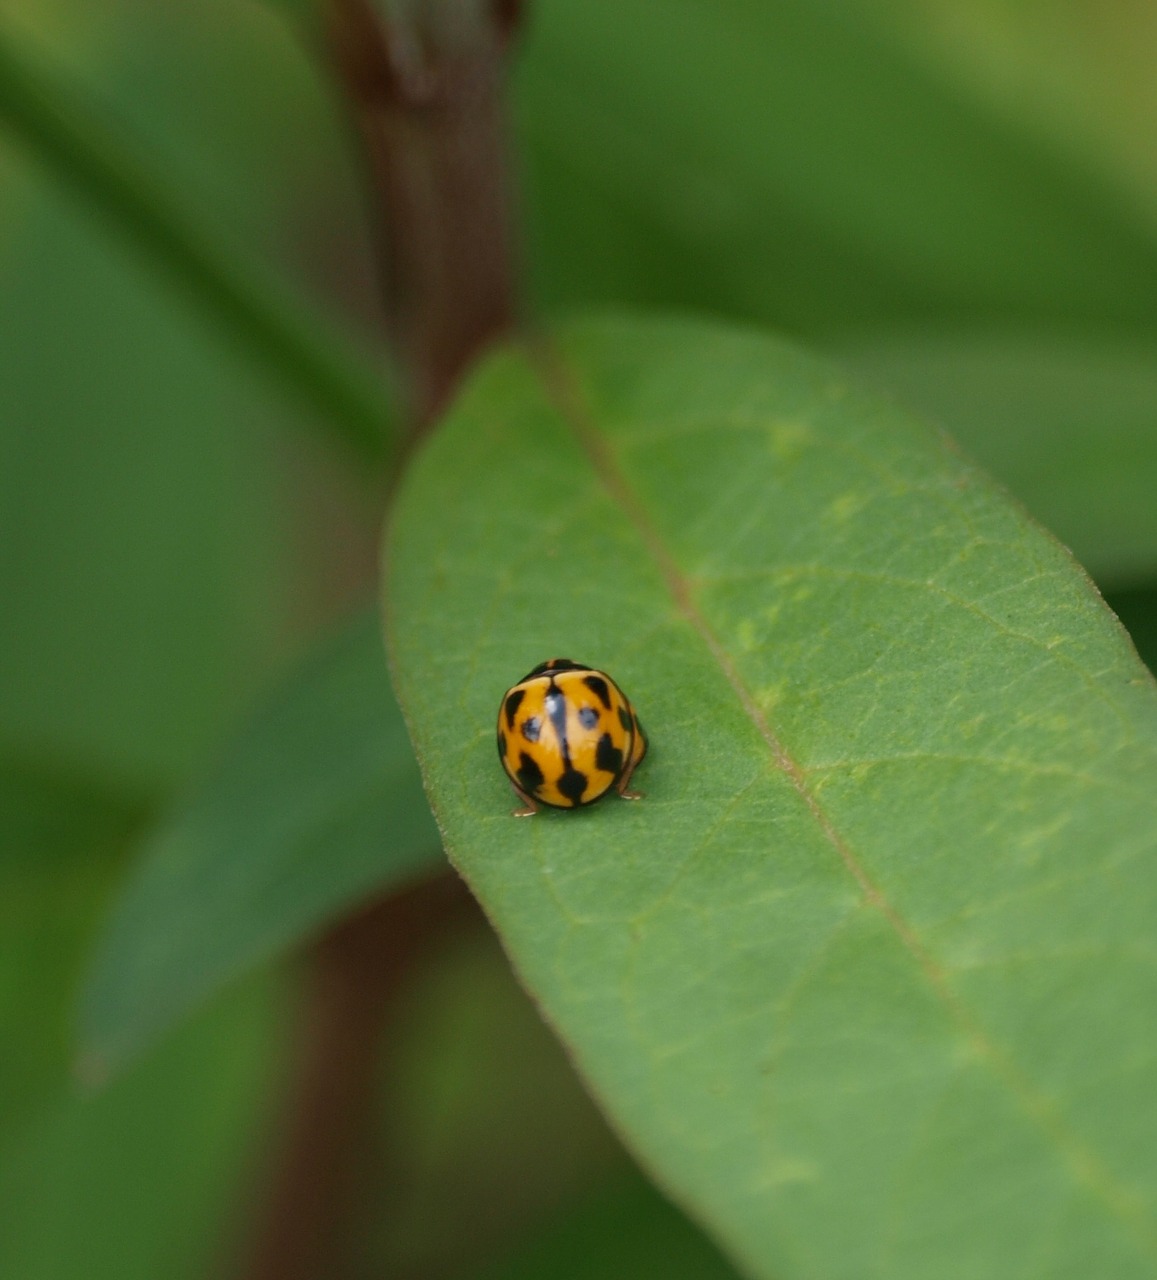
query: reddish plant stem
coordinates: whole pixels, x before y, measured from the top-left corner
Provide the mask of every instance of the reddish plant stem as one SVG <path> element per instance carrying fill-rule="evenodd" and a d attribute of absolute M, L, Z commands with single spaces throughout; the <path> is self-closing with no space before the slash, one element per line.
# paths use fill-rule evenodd
<path fill-rule="evenodd" d="M 519 0 L 438 0 L 410 6 L 409 17 L 385 22 L 371 0 L 331 0 L 330 43 L 333 59 L 353 106 L 373 182 L 383 255 L 384 295 L 391 340 L 409 396 L 412 425 L 428 427 L 449 399 L 464 371 L 490 343 L 513 330 L 519 314 L 503 91 L 508 48 L 523 11 Z"/>
<path fill-rule="evenodd" d="M 272 1172 L 241 1274 L 248 1280 L 334 1280 L 357 1269 L 359 1260 L 346 1237 L 355 1221 L 358 1188 L 378 1163 L 374 1146 L 376 1105 L 392 1045 L 389 1034 L 396 998 L 413 972 L 445 932 L 475 918 L 477 909 L 461 881 L 448 871 L 371 906 L 343 921 L 323 938 L 310 955 L 286 1110 Z"/>
<path fill-rule="evenodd" d="M 386 311 L 395 359 L 407 394 L 411 433 L 430 428 L 469 366 L 489 345 L 514 329 L 519 313 L 503 96 L 507 48 L 522 17 L 522 0 L 417 0 L 393 4 L 390 23 L 381 16 L 385 0 L 329 0 L 328 49 L 363 139 L 381 238 Z M 371 1141 L 378 1084 L 398 991 L 441 930 L 475 911 L 462 883 L 450 872 L 347 918 L 321 941 L 312 954 L 295 1063 L 269 1186 L 242 1266 L 244 1280 L 337 1280 L 356 1265 L 342 1239 L 353 1222 L 357 1193 L 374 1158 Z"/>

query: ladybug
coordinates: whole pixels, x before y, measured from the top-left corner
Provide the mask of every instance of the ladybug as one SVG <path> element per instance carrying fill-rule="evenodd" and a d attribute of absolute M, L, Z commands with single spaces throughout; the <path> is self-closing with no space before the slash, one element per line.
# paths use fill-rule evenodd
<path fill-rule="evenodd" d="M 648 742 L 631 704 L 616 683 L 603 672 L 564 658 L 555 658 L 539 664 L 503 696 L 498 715 L 497 742 L 500 761 L 525 807 L 515 811 L 514 816 L 532 816 L 541 806 L 566 809 L 594 804 L 614 787 L 625 800 L 641 798 L 627 788 L 633 773 L 646 754 Z"/>

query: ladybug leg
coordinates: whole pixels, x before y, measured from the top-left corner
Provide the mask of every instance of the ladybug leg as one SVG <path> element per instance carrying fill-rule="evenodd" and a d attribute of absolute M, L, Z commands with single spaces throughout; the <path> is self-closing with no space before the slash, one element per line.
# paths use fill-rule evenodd
<path fill-rule="evenodd" d="M 513 787 L 516 795 L 523 803 L 523 807 L 513 810 L 511 816 L 522 818 L 533 816 L 540 811 L 540 807 L 531 796 L 516 786 Z"/>
<path fill-rule="evenodd" d="M 641 758 L 630 761 L 616 785 L 617 793 L 625 800 L 637 800 L 643 798 L 643 793 L 638 791 L 628 789 L 631 778 Z"/>

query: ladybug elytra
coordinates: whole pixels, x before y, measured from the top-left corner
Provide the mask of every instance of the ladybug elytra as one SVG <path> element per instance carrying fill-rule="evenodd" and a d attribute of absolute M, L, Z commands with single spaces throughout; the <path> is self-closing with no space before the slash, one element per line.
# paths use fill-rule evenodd
<path fill-rule="evenodd" d="M 515 812 L 515 816 L 531 816 L 542 806 L 567 809 L 590 805 L 615 788 L 622 797 L 636 800 L 637 794 L 627 790 L 631 777 L 647 752 L 647 740 L 631 704 L 616 683 L 605 673 L 564 658 L 554 658 L 537 666 L 503 696 L 499 711 L 497 735 L 499 758 L 516 792 L 526 807 Z"/>

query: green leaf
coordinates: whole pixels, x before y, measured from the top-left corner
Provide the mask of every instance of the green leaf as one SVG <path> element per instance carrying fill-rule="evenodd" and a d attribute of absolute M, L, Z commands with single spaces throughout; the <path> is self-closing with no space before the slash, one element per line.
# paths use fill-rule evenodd
<path fill-rule="evenodd" d="M 655 1176 L 755 1277 L 801 1277 L 1152 1276 L 1157 1251 L 1153 922 L 1157 908 L 1157 687 L 1078 566 L 945 441 L 892 407 L 854 391 L 835 370 L 771 339 L 698 322 L 621 321 L 571 327 L 547 376 L 516 350 L 491 360 L 409 470 L 392 518 L 387 594 L 396 682 L 449 853 L 469 880 L 527 983 L 617 1125 Z M 493 744 L 501 692 L 535 662 L 560 653 L 607 668 L 634 699 L 653 746 L 636 780 L 647 798 L 515 821 Z"/>
<path fill-rule="evenodd" d="M 93 1097 L 74 1090 L 17 1142 L 0 1152 L 0 1274 L 27 1280 L 194 1280 L 222 1273 L 222 1247 L 234 1242 L 238 1229 L 237 1206 L 251 1203 L 255 1155 L 265 1149 L 273 1107 L 281 1095 L 286 1003 L 283 986 L 264 975 L 237 989 L 117 1082 Z"/>
<path fill-rule="evenodd" d="M 109 122 L 107 111 L 57 68 L 50 68 L 10 31 L 0 27 L 0 120 L 56 177 L 84 198 L 140 250 L 178 282 L 211 319 L 274 377 L 296 402 L 304 399 L 356 455 L 378 467 L 391 448 L 391 407 L 384 388 L 383 373 L 353 351 L 347 338 L 327 329 L 318 312 L 293 296 L 284 284 L 243 259 L 210 217 L 192 214 L 188 198 L 169 189 L 143 153 Z"/>
<path fill-rule="evenodd" d="M 405 728 L 388 687 L 376 621 L 367 615 L 318 658 L 239 736 L 202 788 L 148 839 L 140 862 L 119 898 L 96 956 L 83 999 L 81 1029 L 87 1065 L 97 1076 L 113 1069 L 222 986 L 249 969 L 296 945 L 361 898 L 413 880 L 441 864 L 440 840 L 424 797 Z"/>
<path fill-rule="evenodd" d="M 28 1280 L 145 1280 L 162 1274 L 175 1280 L 207 1274 L 252 1168 L 252 1155 L 276 1088 L 282 1036 L 275 1034 L 274 1015 L 282 1010 L 267 977 L 239 991 L 99 1097 L 82 1095 L 71 1072 L 75 986 L 98 920 L 142 818 L 140 804 L 92 778 L 27 760 L 6 760 L 0 767 L 0 1042 L 6 1047 L 0 1058 L 0 1274 Z"/>
<path fill-rule="evenodd" d="M 953 336 L 877 336 L 841 347 L 840 356 L 849 367 L 887 389 L 931 421 L 945 427 L 1071 549 L 1102 587 L 1157 579 L 1157 362 L 1151 344 L 1108 339 L 994 333 Z"/>
<path fill-rule="evenodd" d="M 873 6 L 805 0 L 585 0 L 540 0 L 517 71 L 517 105 L 528 181 L 533 259 L 541 293 L 554 307 L 608 301 L 703 307 L 766 320 L 797 332 L 835 334 L 890 318 L 1108 319 L 1152 323 L 1157 317 L 1157 245 L 1117 192 L 1004 125 L 950 84 L 917 65 Z"/>
<path fill-rule="evenodd" d="M 229 358 L 152 280 L 51 192 L 31 200 L 0 245 L 0 418 L 0 660 L 0 739 L 10 751 L 48 750 L 161 792 L 201 765 L 246 702 L 268 683 L 269 658 L 291 634 L 300 591 L 289 552 L 284 484 L 271 460 L 271 428 L 278 409 L 243 364 Z"/>
<path fill-rule="evenodd" d="M 5 1146 L 68 1088 L 72 1054 L 72 1015 L 77 980 L 114 878 L 122 871 L 128 846 L 144 821 L 140 805 L 87 777 L 24 759 L 5 759 L 0 762 L 0 1042 L 10 1048 L 0 1056 L 0 1148 Z"/>
<path fill-rule="evenodd" d="M 324 24 L 325 18 L 322 0 L 265 0 L 267 7 L 278 13 L 305 35 L 311 38 L 324 32 Z"/>

